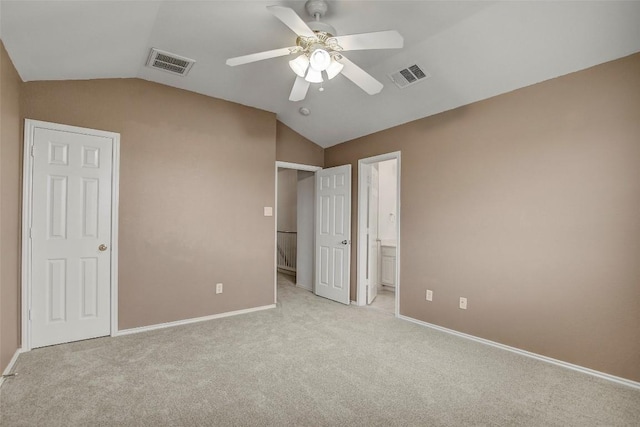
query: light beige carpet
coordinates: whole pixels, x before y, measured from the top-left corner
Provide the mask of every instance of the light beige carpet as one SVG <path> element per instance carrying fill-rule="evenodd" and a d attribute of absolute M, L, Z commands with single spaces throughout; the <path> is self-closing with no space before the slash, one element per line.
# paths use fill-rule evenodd
<path fill-rule="evenodd" d="M 473 425 L 504 426 L 636 426 L 640 424 L 640 391 L 425 328 L 377 311 L 346 306 L 321 299 L 307 291 L 284 284 L 280 286 L 278 308 L 245 315 L 115 338 L 104 338 L 34 350 L 19 357 L 15 369 L 20 375 L 6 380 L 0 391 L 0 426 L 20 426 L 450 426 Z"/>

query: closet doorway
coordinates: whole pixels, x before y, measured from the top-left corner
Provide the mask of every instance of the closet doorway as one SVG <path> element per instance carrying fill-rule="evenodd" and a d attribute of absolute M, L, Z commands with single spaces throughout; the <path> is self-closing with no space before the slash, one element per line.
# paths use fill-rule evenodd
<path fill-rule="evenodd" d="M 358 160 L 358 218 L 357 275 L 357 304 L 382 310 L 397 316 L 399 312 L 399 302 L 400 282 L 399 278 L 400 238 L 400 151 Z"/>

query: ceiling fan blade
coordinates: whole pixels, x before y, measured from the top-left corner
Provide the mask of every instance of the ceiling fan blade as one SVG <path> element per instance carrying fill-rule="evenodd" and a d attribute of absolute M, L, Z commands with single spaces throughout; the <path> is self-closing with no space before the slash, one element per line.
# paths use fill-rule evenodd
<path fill-rule="evenodd" d="M 337 61 L 343 64 L 342 74 L 370 95 L 378 94 L 383 89 L 383 84 L 345 57 L 341 55 L 341 58 Z"/>
<path fill-rule="evenodd" d="M 299 36 L 314 37 L 315 34 L 293 9 L 280 6 L 267 6 L 267 9 Z"/>
<path fill-rule="evenodd" d="M 402 48 L 404 40 L 400 33 L 394 30 L 385 31 L 348 35 L 334 37 L 329 40 L 335 40 L 344 51 L 354 50 L 383 49 Z"/>
<path fill-rule="evenodd" d="M 303 77 L 298 76 L 295 81 L 289 98 L 290 101 L 300 101 L 305 99 L 308 90 L 310 85 L 310 83 L 306 81 Z"/>
<path fill-rule="evenodd" d="M 267 51 L 246 55 L 227 59 L 226 64 L 230 66 L 235 66 L 249 63 L 272 58 L 283 56 L 290 54 L 296 51 L 297 47 L 295 46 L 283 48 Z"/>

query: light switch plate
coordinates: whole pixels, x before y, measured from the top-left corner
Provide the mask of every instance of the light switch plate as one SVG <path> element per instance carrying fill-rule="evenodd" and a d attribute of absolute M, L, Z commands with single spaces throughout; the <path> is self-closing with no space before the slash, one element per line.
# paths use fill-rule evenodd
<path fill-rule="evenodd" d="M 273 208 L 271 207 L 264 207 L 264 216 L 273 216 Z"/>

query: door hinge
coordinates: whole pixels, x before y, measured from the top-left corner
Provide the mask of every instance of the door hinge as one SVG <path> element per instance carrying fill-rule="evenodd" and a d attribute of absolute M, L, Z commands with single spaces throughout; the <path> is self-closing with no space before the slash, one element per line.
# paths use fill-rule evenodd
<path fill-rule="evenodd" d="M 36 156 L 35 155 L 35 147 L 36 146 L 32 145 L 30 151 L 31 158 L 32 157 Z"/>
<path fill-rule="evenodd" d="M 32 311 L 30 308 L 28 311 L 28 320 L 31 321 L 32 319 Z"/>
<path fill-rule="evenodd" d="M 33 235 L 33 229 L 31 226 L 29 229 L 29 238 L 32 239 Z"/>

